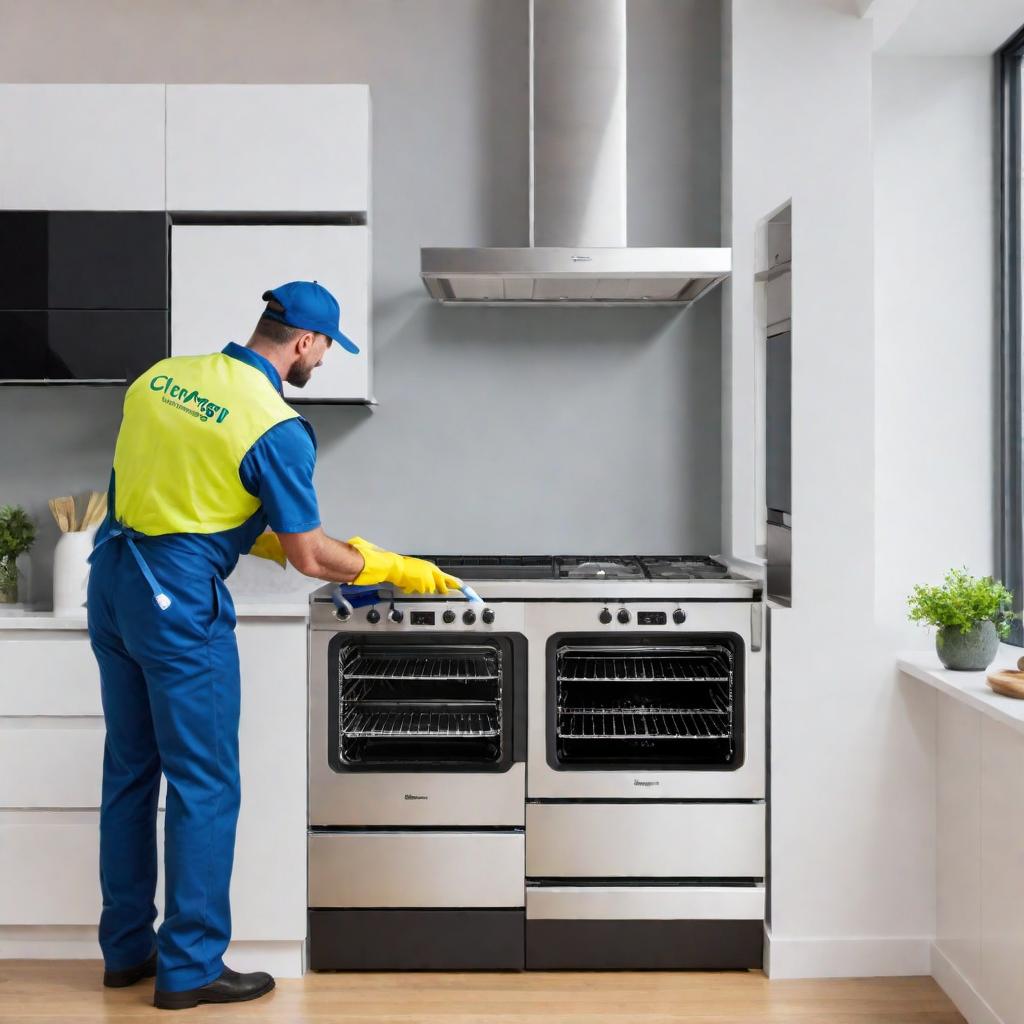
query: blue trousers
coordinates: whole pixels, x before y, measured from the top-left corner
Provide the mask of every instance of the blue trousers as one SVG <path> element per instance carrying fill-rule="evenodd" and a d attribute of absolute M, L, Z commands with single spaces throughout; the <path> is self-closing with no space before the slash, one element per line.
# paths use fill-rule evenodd
<path fill-rule="evenodd" d="M 220 976 L 231 931 L 229 893 L 240 792 L 238 745 L 240 689 L 234 613 L 226 587 L 217 577 L 160 578 L 172 606 L 161 612 L 124 538 L 113 538 L 95 552 L 88 591 L 88 619 L 91 644 L 99 664 L 106 731 L 100 823 L 100 877 L 103 901 L 98 935 L 107 969 L 118 970 L 141 963 L 157 948 L 157 988 L 178 992 L 204 985 Z M 165 823 L 165 914 L 158 932 L 154 934 L 157 875 L 157 804 L 161 773 L 167 780 Z"/>

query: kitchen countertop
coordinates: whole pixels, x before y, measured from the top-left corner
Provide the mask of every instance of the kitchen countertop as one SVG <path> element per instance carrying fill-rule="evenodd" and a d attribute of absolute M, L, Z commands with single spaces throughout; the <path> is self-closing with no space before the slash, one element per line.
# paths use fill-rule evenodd
<path fill-rule="evenodd" d="M 321 581 L 311 579 L 300 574 L 289 566 L 285 571 L 265 560 L 244 555 L 227 581 L 235 606 L 238 619 L 267 617 L 276 618 L 307 618 L 309 594 L 322 585 Z M 57 615 L 46 607 L 0 606 L 0 632 L 19 630 L 82 630 L 86 628 L 85 610 L 76 615 Z"/>
<path fill-rule="evenodd" d="M 999 722 L 1024 734 L 1024 700 L 998 695 L 986 683 L 986 672 L 952 671 L 944 669 L 934 651 L 913 651 L 901 653 L 897 658 L 897 666 L 903 672 L 933 687 L 946 695 Z M 1019 648 L 1002 644 L 990 670 L 997 671 L 1003 668 L 1016 668 L 1017 660 L 1024 652 Z"/>

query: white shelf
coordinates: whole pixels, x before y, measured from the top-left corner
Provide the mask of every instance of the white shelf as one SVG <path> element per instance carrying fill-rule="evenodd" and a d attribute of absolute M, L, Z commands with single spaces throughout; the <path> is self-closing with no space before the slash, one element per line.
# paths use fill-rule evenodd
<path fill-rule="evenodd" d="M 904 652 L 897 657 L 897 665 L 900 670 L 979 712 L 1024 734 L 1024 701 L 1000 695 L 991 690 L 986 681 L 986 672 L 1015 667 L 1024 650 L 1003 643 L 990 669 L 978 672 L 945 670 L 934 652 L 924 651 Z"/>

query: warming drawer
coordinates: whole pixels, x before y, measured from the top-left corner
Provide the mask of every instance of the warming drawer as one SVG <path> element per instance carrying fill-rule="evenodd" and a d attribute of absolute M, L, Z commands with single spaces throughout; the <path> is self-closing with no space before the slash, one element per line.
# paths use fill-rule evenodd
<path fill-rule="evenodd" d="M 526 915 L 528 920 L 674 920 L 764 920 L 765 892 L 763 884 L 726 886 L 655 886 L 595 886 L 529 885 L 526 894 Z"/>
<path fill-rule="evenodd" d="M 474 832 L 428 831 L 334 832 L 313 833 L 309 837 L 309 907 L 314 908 L 461 908 L 472 907 L 495 908 L 524 907 L 524 834 L 520 831 L 487 831 Z"/>
<path fill-rule="evenodd" d="M 529 803 L 526 812 L 526 873 L 529 878 L 763 878 L 765 874 L 765 808 L 763 803 L 721 803 L 570 804 Z"/>

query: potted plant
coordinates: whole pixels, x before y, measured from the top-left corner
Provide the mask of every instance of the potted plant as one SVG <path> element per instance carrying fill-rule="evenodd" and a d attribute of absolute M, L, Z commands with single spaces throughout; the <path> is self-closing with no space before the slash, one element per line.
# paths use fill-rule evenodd
<path fill-rule="evenodd" d="M 990 576 L 974 578 L 964 568 L 948 570 L 941 586 L 915 586 L 909 598 L 909 620 L 938 627 L 936 646 L 938 656 L 945 668 L 959 670 L 983 670 L 994 661 L 1000 640 L 1008 636 L 1013 615 L 1011 611 L 1012 595 L 1001 583 Z"/>
<path fill-rule="evenodd" d="M 18 580 L 17 557 L 30 549 L 35 539 L 36 531 L 35 525 L 24 510 L 20 506 L 5 505 L 0 507 L 0 603 L 15 603 L 18 598 Z"/>

